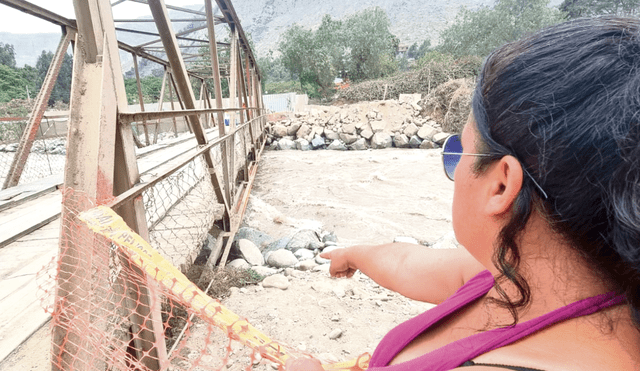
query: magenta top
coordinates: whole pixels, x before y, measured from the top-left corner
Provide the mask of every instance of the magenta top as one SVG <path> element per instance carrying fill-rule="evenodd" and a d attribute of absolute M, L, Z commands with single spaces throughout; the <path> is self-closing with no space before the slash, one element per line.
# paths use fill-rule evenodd
<path fill-rule="evenodd" d="M 382 340 L 374 352 L 369 364 L 368 371 L 417 371 L 421 370 L 442 371 L 453 369 L 482 354 L 514 342 L 546 327 L 564 320 L 587 315 L 608 307 L 625 302 L 624 297 L 613 293 L 609 293 L 581 300 L 555 310 L 534 319 L 509 327 L 499 328 L 475 334 L 451 343 L 417 358 L 396 365 L 387 365 L 395 356 L 416 337 L 447 316 L 457 311 L 477 299 L 485 295 L 494 285 L 494 279 L 489 271 L 485 270 L 474 277 L 443 302 L 435 307 L 399 325 L 390 331 Z"/>

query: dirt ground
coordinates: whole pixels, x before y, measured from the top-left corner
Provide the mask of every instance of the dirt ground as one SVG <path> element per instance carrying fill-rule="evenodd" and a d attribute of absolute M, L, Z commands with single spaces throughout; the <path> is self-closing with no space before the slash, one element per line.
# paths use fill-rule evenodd
<path fill-rule="evenodd" d="M 283 237 L 298 229 L 310 227 L 336 232 L 339 246 L 386 243 L 398 236 L 410 236 L 428 245 L 451 231 L 451 205 L 454 185 L 443 174 L 439 150 L 388 149 L 361 151 L 270 151 L 264 152 L 245 218 L 245 225 L 258 229 L 275 238 Z M 273 339 L 284 343 L 302 352 L 313 354 L 326 362 L 352 359 L 365 352 L 371 352 L 386 332 L 399 323 L 429 308 L 430 304 L 412 301 L 382 288 L 360 273 L 349 279 L 331 279 L 328 274 L 328 264 L 319 270 L 309 272 L 293 271 L 288 277 L 291 286 L 285 290 L 254 285 L 235 290 L 222 304 L 246 319 Z M 47 360 L 48 339 L 46 326 L 0 365 L 0 371 L 50 369 Z M 242 349 L 235 347 L 236 355 L 226 367 L 232 370 L 244 369 L 251 361 Z M 196 357 L 203 348 L 195 336 L 188 346 Z M 271 363 L 265 360 L 253 366 L 254 370 L 273 370 Z M 342 335 L 332 340 L 329 335 L 339 329 Z M 201 322 L 194 327 L 206 327 Z M 227 344 L 212 344 L 221 348 Z M 416 282 L 425 286 L 429 282 Z"/>

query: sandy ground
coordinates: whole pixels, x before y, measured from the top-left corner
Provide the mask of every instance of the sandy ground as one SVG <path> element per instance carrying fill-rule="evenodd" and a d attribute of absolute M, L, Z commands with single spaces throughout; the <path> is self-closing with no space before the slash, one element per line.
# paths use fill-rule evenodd
<path fill-rule="evenodd" d="M 335 232 L 340 246 L 391 242 L 396 236 L 409 236 L 428 244 L 451 231 L 451 203 L 454 185 L 443 174 L 439 150 L 389 149 L 357 152 L 319 151 L 268 151 L 263 154 L 244 223 L 276 238 L 285 236 L 300 228 L 311 227 Z M 231 310 L 248 319 L 252 324 L 272 338 L 305 353 L 311 353 L 326 361 L 348 360 L 373 349 L 387 331 L 399 323 L 427 309 L 430 305 L 409 300 L 378 286 L 367 277 L 359 273 L 352 279 L 330 279 L 325 264 L 324 269 L 313 272 L 296 271 L 289 275 L 290 288 L 283 290 L 252 285 L 234 292 L 222 302 Z M 17 370 L 47 370 L 48 330 L 46 325 L 0 366 L 0 371 Z M 235 347 L 235 354 L 227 368 L 234 370 L 244 369 L 250 361 L 242 347 Z M 196 357 L 207 347 L 194 335 L 188 345 L 192 356 Z M 256 370 L 273 370 L 270 362 L 264 360 L 252 367 Z M 334 340 L 328 337 L 336 329 L 342 330 L 342 335 Z M 210 360 L 215 364 L 216 353 L 210 349 Z M 215 342 L 208 347 L 222 348 L 225 344 Z M 195 327 L 207 327 L 198 322 Z M 425 286 L 429 282 L 416 282 Z"/>

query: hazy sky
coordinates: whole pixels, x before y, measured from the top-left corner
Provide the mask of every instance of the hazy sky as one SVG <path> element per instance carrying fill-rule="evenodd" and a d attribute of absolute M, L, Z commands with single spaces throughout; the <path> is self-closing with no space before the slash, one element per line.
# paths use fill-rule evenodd
<path fill-rule="evenodd" d="M 60 27 L 38 18 L 19 11 L 5 5 L 0 4 L 0 32 L 23 33 L 45 33 L 49 32 L 54 33 L 60 32 Z M 72 0 L 27 0 L 31 3 L 68 18 L 75 19 L 75 15 Z M 148 6 L 144 4 L 129 2 L 128 1 L 113 7 L 114 18 L 135 18 L 150 14 Z M 193 3 L 199 3 L 202 1 L 166 0 L 165 3 L 171 5 L 182 6 Z"/>

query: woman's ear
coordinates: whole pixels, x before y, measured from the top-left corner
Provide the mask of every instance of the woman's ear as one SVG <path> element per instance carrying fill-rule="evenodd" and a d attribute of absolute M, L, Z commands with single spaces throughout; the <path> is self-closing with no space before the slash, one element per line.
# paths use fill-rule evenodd
<path fill-rule="evenodd" d="M 521 189 L 523 180 L 523 171 L 520 163 L 514 156 L 505 156 L 487 170 L 488 189 L 487 200 L 485 204 L 485 211 L 488 215 L 497 216 L 503 215 L 509 211 Z"/>

